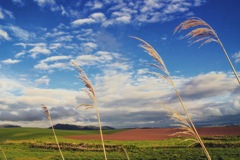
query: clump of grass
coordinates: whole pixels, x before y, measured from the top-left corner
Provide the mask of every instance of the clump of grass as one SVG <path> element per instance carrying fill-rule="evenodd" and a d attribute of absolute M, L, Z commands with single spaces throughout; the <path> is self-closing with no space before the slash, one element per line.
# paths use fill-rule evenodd
<path fill-rule="evenodd" d="M 42 103 L 42 108 L 44 111 L 45 116 L 46 116 L 49 121 L 51 125 L 52 130 L 55 138 L 56 142 L 57 145 L 61 156 L 63 160 L 65 160 L 65 159 L 62 153 L 58 140 L 53 126 L 53 122 L 49 111 L 47 107 L 43 104 Z"/>
<path fill-rule="evenodd" d="M 143 43 L 140 45 L 150 56 L 156 60 L 159 64 L 153 64 L 151 65 L 161 70 L 163 72 L 161 73 L 155 73 L 154 71 L 154 74 L 162 78 L 168 82 L 173 88 L 176 94 L 187 118 L 186 120 L 181 114 L 180 114 L 176 111 L 169 108 L 168 108 L 172 114 L 173 118 L 174 118 L 180 122 L 182 127 L 181 128 L 185 131 L 179 132 L 179 133 L 192 135 L 191 136 L 194 138 L 186 140 L 193 140 L 194 142 L 198 142 L 201 146 L 205 154 L 209 160 L 211 160 L 211 158 L 202 140 L 201 139 L 189 114 L 185 105 L 184 104 L 182 99 L 172 79 L 164 62 L 160 56 L 154 48 L 149 44 L 145 41 L 137 37 L 130 36 L 133 38 Z"/>
<path fill-rule="evenodd" d="M 2 153 L 5 160 L 7 160 L 7 158 L 2 148 L 0 146 L 0 149 Z"/>
<path fill-rule="evenodd" d="M 175 28 L 174 33 L 179 32 L 183 30 L 186 30 L 192 28 L 196 28 L 194 29 L 184 36 L 184 38 L 189 38 L 189 39 L 191 42 L 191 44 L 201 42 L 203 42 L 199 45 L 202 46 L 205 44 L 212 42 L 218 42 L 221 47 L 228 61 L 235 76 L 239 84 L 240 84 L 240 80 L 234 67 L 223 45 L 217 34 L 213 28 L 207 23 L 203 20 L 197 17 L 193 17 L 186 20 L 180 24 Z"/>
<path fill-rule="evenodd" d="M 85 91 L 91 100 L 92 100 L 93 104 L 82 104 L 78 106 L 83 107 L 85 107 L 85 109 L 95 108 L 98 120 L 99 128 L 102 144 L 105 160 L 107 160 L 106 150 L 105 147 L 102 131 L 102 127 L 101 122 L 100 115 L 98 107 L 98 103 L 94 88 L 91 83 L 84 71 L 79 67 L 76 63 L 72 62 L 73 66 L 75 66 L 78 70 L 80 74 L 79 78 L 80 78 L 88 89 L 89 90 L 85 90 Z"/>

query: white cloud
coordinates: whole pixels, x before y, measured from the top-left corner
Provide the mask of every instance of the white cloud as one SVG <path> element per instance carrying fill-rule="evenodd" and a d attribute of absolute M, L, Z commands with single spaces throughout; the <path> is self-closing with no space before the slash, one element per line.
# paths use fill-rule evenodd
<path fill-rule="evenodd" d="M 116 62 L 114 63 L 113 63 L 106 65 L 107 68 L 112 69 L 122 69 L 120 70 L 126 71 L 130 69 L 130 65 L 128 63 Z"/>
<path fill-rule="evenodd" d="M 90 8 L 92 9 L 90 10 L 101 9 L 103 7 L 103 3 L 97 0 L 95 1 L 90 1 L 85 4 L 87 6 Z"/>
<path fill-rule="evenodd" d="M 35 37 L 35 34 L 33 33 L 31 33 L 25 30 L 20 28 L 21 27 L 11 25 L 7 27 L 13 34 L 13 36 L 15 36 L 19 38 L 20 39 L 25 41 L 31 39 L 29 38 Z"/>
<path fill-rule="evenodd" d="M 55 50 L 61 47 L 63 45 L 60 43 L 52 43 L 51 45 L 50 43 L 49 49 L 54 50 Z"/>
<path fill-rule="evenodd" d="M 194 5 L 195 6 L 197 7 L 202 5 L 202 4 L 206 3 L 206 0 L 195 0 Z"/>
<path fill-rule="evenodd" d="M 24 1 L 22 0 L 12 0 L 12 2 L 16 5 L 21 7 L 24 6 Z"/>
<path fill-rule="evenodd" d="M 21 46 L 25 49 L 27 45 L 28 44 L 22 43 L 17 43 L 13 45 L 20 46 Z"/>
<path fill-rule="evenodd" d="M 14 16 L 12 12 L 8 10 L 4 9 L 1 8 L 1 5 L 0 8 L 0 19 L 5 19 L 6 17 L 6 16 L 12 19 L 14 19 Z"/>
<path fill-rule="evenodd" d="M 32 53 L 31 56 L 32 58 L 36 58 L 38 56 L 36 55 L 43 54 L 48 55 L 52 52 L 48 49 L 47 48 L 47 47 L 45 43 L 40 43 L 36 44 L 31 44 L 34 46 L 36 46 L 29 50 L 30 53 Z M 31 45 L 30 43 L 29 45 Z"/>
<path fill-rule="evenodd" d="M 90 24 L 95 23 L 95 20 L 91 18 L 85 18 L 83 19 L 79 19 L 72 22 L 72 26 L 76 27 L 79 26 L 86 24 Z"/>
<path fill-rule="evenodd" d="M 157 122 L 167 119 L 167 123 L 171 122 L 167 118 L 167 113 L 161 106 L 163 103 L 170 107 L 181 110 L 178 101 L 168 101 L 175 98 L 172 88 L 160 79 L 151 75 L 136 75 L 134 72 L 120 71 L 113 68 L 107 68 L 103 74 L 99 74 L 89 78 L 93 83 L 96 93 L 98 97 L 100 110 L 103 115 L 103 124 L 115 125 L 119 127 L 123 126 L 127 127 L 130 122 L 133 126 L 138 124 L 137 121 L 145 122 L 146 124 L 149 119 L 153 120 L 153 126 L 159 126 L 164 125 Z M 20 115 L 22 110 L 32 110 L 39 108 L 39 104 L 45 103 L 49 107 L 56 117 L 57 121 L 65 121 L 66 118 L 60 112 L 71 112 L 68 122 L 79 121 L 76 117 L 81 117 L 81 122 L 86 122 L 90 125 L 97 120 L 94 118 L 89 120 L 89 115 L 95 116 L 94 111 L 90 111 L 81 112 L 75 117 L 75 111 L 70 109 L 79 104 L 87 102 L 88 98 L 84 92 L 74 91 L 62 89 L 42 89 L 22 84 L 18 81 L 13 81 L 13 79 L 0 78 L 1 93 L 0 102 L 1 102 L 0 109 L 7 113 L 12 117 L 12 122 L 22 120 L 29 120 L 29 126 L 33 126 L 37 123 L 42 124 L 41 122 L 24 115 L 26 117 L 15 116 L 9 113 L 16 110 Z M 238 93 L 233 92 L 238 89 L 237 83 L 234 83 L 235 78 L 223 73 L 207 73 L 209 74 L 200 75 L 191 78 L 185 77 L 176 77 L 172 80 L 176 82 L 178 89 L 180 85 L 179 91 L 182 96 L 190 114 L 195 121 L 199 122 L 205 120 L 211 120 L 212 117 L 218 117 L 230 115 L 234 116 L 240 113 L 240 104 Z M 183 88 L 189 85 L 197 85 L 196 93 L 203 94 L 200 86 L 204 86 L 206 84 L 208 88 L 207 96 L 187 95 L 183 93 L 190 92 L 191 88 Z M 42 84 L 48 84 L 48 76 L 42 76 L 38 82 Z M 4 121 L 10 117 L 2 117 L 1 121 Z M 226 91 L 219 89 L 223 84 Z M 145 69 L 141 69 L 139 73 L 145 73 Z M 213 125 L 219 122 L 209 121 Z M 224 118 L 219 120 L 224 123 Z M 209 85 L 213 83 L 218 83 L 215 85 Z M 219 77 L 219 81 L 214 79 Z M 78 83 L 79 81 L 76 77 Z"/>
<path fill-rule="evenodd" d="M 1 63 L 8 64 L 15 64 L 20 62 L 22 60 L 15 60 L 11 59 L 7 59 L 0 62 L 3 62 Z"/>
<path fill-rule="evenodd" d="M 89 16 L 94 19 L 95 22 L 101 22 L 105 20 L 106 18 L 104 14 L 100 12 L 96 12 L 98 13 L 94 13 Z"/>
<path fill-rule="evenodd" d="M 190 4 L 185 2 L 186 3 L 182 3 L 176 2 L 178 3 L 172 3 L 167 6 L 164 10 L 164 13 L 167 14 L 178 13 L 178 12 L 182 13 L 180 12 L 185 12 L 189 10 L 189 8 Z"/>
<path fill-rule="evenodd" d="M 15 55 L 15 58 L 18 58 L 26 54 L 26 52 L 24 51 L 22 51 L 18 53 Z"/>
<path fill-rule="evenodd" d="M 233 59 L 234 58 L 236 63 L 240 62 L 240 51 L 236 53 L 233 55 Z"/>
<path fill-rule="evenodd" d="M 54 31 L 53 33 L 51 32 L 46 33 L 46 37 L 56 37 L 68 34 L 62 31 Z"/>
<path fill-rule="evenodd" d="M 124 12 L 113 12 L 112 14 L 112 18 L 116 21 L 122 23 L 120 22 L 125 23 L 130 23 L 131 19 L 131 14 Z"/>
<path fill-rule="evenodd" d="M 57 61 L 64 61 L 68 60 L 72 58 L 72 56 L 52 56 L 40 61 L 37 65 L 34 66 L 35 69 L 46 70 L 58 69 L 60 70 L 67 69 L 71 69 L 71 67 L 69 61 L 65 62 L 54 62 Z M 53 62 L 55 63 L 50 63 Z"/>
<path fill-rule="evenodd" d="M 50 81 L 50 80 L 46 75 L 41 77 L 40 78 L 35 80 L 35 83 L 38 85 L 42 85 L 43 84 L 48 86 Z"/>
<path fill-rule="evenodd" d="M 33 67 L 36 69 L 45 70 L 59 69 L 60 70 L 67 69 L 71 69 L 71 67 L 69 63 L 67 62 L 58 62 L 50 64 L 44 63 L 45 62 L 41 62 Z"/>
<path fill-rule="evenodd" d="M 114 57 L 112 53 L 104 51 L 98 51 L 94 54 L 89 54 L 81 55 L 77 56 L 75 59 L 72 60 L 76 63 L 81 66 L 86 66 L 84 65 L 88 66 L 100 64 L 109 65 L 109 63 L 114 63 L 112 62 L 114 58 Z"/>
<path fill-rule="evenodd" d="M 92 13 L 88 18 L 78 19 L 72 22 L 72 26 L 75 27 L 87 24 L 99 23 L 103 23 L 106 19 L 105 15 L 104 14 L 100 12 L 95 12 L 97 13 Z"/>
<path fill-rule="evenodd" d="M 69 35 L 65 35 L 67 36 L 63 36 L 57 37 L 55 41 L 58 42 L 71 42 L 74 37 L 75 36 Z"/>
<path fill-rule="evenodd" d="M 51 56 L 53 57 L 49 57 L 43 60 L 40 61 L 45 63 L 46 62 L 50 62 L 62 60 L 67 60 L 72 58 L 72 56 Z"/>
<path fill-rule="evenodd" d="M 63 15 L 67 16 L 68 18 L 69 14 L 62 5 L 60 7 L 62 12 L 60 13 Z"/>
<path fill-rule="evenodd" d="M 87 53 L 89 53 L 93 51 L 97 48 L 97 44 L 92 42 L 88 42 L 86 43 L 82 43 L 81 46 L 83 51 Z"/>
<path fill-rule="evenodd" d="M 4 19 L 4 15 L 2 11 L 2 9 L 0 9 L 0 19 Z"/>
<path fill-rule="evenodd" d="M 62 9 L 56 4 L 55 0 L 35 0 L 33 1 L 37 2 L 38 5 L 43 8 L 48 7 L 49 7 L 51 11 L 58 11 Z"/>
<path fill-rule="evenodd" d="M 8 40 L 12 40 L 11 39 L 6 31 L 0 29 L 0 37 L 5 38 L 3 39 L 10 41 Z"/>

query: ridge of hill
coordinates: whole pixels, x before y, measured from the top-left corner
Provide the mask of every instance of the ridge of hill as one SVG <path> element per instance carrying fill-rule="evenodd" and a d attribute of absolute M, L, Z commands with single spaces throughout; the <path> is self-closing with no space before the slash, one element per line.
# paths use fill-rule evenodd
<path fill-rule="evenodd" d="M 56 124 L 55 126 L 54 124 L 54 129 L 67 130 L 99 130 L 99 127 L 95 126 L 82 126 L 78 125 L 66 124 Z M 102 126 L 102 130 L 111 130 L 115 129 L 115 128 L 108 126 Z M 50 126 L 49 128 L 51 128 Z"/>
<path fill-rule="evenodd" d="M 2 124 L 4 125 L 0 125 L 0 128 L 21 128 L 21 126 L 8 124 Z"/>

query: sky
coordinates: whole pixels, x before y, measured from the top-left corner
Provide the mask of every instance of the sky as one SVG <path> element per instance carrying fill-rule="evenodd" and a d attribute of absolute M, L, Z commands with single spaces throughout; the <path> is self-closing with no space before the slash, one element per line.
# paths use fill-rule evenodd
<path fill-rule="evenodd" d="M 118 128 L 135 127 L 170 127 L 176 124 L 169 116 L 168 112 L 162 105 L 172 108 L 183 114 L 183 111 L 172 87 L 165 81 L 150 72 L 160 72 L 148 64 L 156 62 L 139 46 L 140 42 L 129 37 L 134 36 L 141 38 L 151 44 L 160 55 L 165 63 L 178 90 L 195 124 L 199 126 L 236 125 L 240 124 L 240 90 L 239 85 L 233 73 L 219 44 L 213 42 L 200 47 L 200 44 L 189 45 L 188 40 L 182 37 L 189 32 L 187 30 L 173 35 L 174 28 L 189 17 L 199 17 L 209 23 L 216 32 L 224 45 L 235 68 L 240 76 L 240 0 L 144 0 L 140 1 L 134 0 L 53 0 L 0 0 L 0 124 L 10 124 L 28 127 L 48 127 L 49 123 L 43 113 L 40 104 L 44 104 L 49 108 L 54 124 L 59 123 L 81 125 L 97 125 L 97 117 L 94 109 L 85 110 L 78 105 L 91 102 L 84 91 L 85 87 L 78 77 L 78 70 L 71 65 L 72 60 L 78 64 L 86 73 L 94 87 L 97 97 L 102 124 Z"/>

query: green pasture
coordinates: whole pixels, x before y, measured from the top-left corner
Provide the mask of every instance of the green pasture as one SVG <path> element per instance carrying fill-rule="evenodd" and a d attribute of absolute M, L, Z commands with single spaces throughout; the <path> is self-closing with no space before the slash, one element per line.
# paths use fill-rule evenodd
<path fill-rule="evenodd" d="M 207 159 L 198 145 L 187 147 L 191 142 L 183 142 L 183 138 L 174 138 L 160 141 L 105 141 L 106 145 L 107 155 L 109 160 L 125 160 L 126 158 L 123 148 L 126 150 L 131 160 L 202 160 Z M 61 158 L 55 145 L 55 141 L 52 135 L 52 130 L 48 129 L 32 128 L 0 128 L 0 146 L 4 151 L 8 159 L 9 160 L 60 160 Z M 99 141 L 89 140 L 77 140 L 64 138 L 66 136 L 73 135 L 98 134 L 98 131 L 74 131 L 56 130 L 57 135 L 65 158 L 67 160 L 104 160 L 100 138 Z M 240 137 L 204 137 L 203 139 L 211 155 L 213 160 L 240 160 Z M 103 132 L 106 134 L 111 134 L 116 132 L 120 132 L 123 130 L 108 130 Z M 4 159 L 2 154 L 0 151 L 0 159 Z"/>

